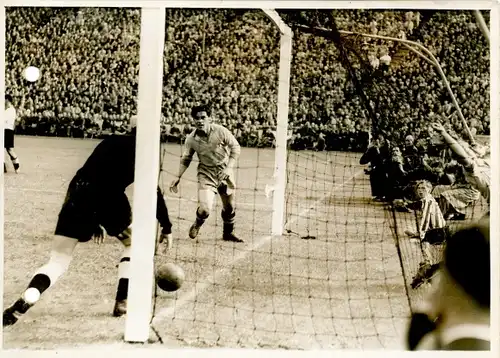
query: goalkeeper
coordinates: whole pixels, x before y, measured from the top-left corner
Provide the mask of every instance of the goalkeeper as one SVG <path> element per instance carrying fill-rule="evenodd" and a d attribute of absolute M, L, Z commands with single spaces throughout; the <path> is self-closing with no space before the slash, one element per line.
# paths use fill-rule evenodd
<path fill-rule="evenodd" d="M 195 153 L 197 154 L 199 162 L 198 169 L 198 207 L 196 213 L 196 219 L 189 231 L 189 237 L 193 239 L 197 237 L 201 227 L 209 216 L 215 197 L 218 192 L 223 206 L 221 216 L 223 220 L 223 241 L 244 242 L 233 233 L 235 216 L 234 193 L 235 188 L 233 168 L 240 155 L 240 146 L 236 139 L 227 128 L 211 122 L 208 109 L 203 106 L 198 106 L 191 109 L 196 129 L 186 137 L 184 152 L 180 161 L 180 166 L 177 178 L 171 183 L 170 191 L 176 193 L 178 185 L 182 176 L 189 166 Z"/>
<path fill-rule="evenodd" d="M 438 123 L 433 123 L 432 128 L 440 135 L 441 139 L 451 150 L 457 159 L 458 162 L 463 166 L 466 180 L 472 187 L 480 192 L 483 197 L 489 204 L 490 200 L 490 184 L 491 180 L 490 173 L 490 166 L 489 162 L 490 158 L 490 152 L 485 148 L 476 144 L 472 146 L 472 151 L 468 151 L 458 142 L 451 136 L 446 131 L 442 124 Z"/>
<path fill-rule="evenodd" d="M 64 203 L 58 217 L 52 249 L 48 263 L 37 270 L 23 295 L 11 306 L 3 311 L 3 326 L 13 325 L 34 304 L 28 296 L 35 291 L 34 297 L 38 297 L 55 283 L 67 270 L 77 244 L 87 242 L 93 238 L 99 244 L 104 241 L 103 227 L 109 236 L 114 236 L 123 244 L 124 248 L 118 267 L 118 284 L 113 315 L 118 317 L 126 314 L 131 242 L 131 208 L 125 192 L 126 188 L 134 182 L 136 138 L 135 133 L 135 117 L 131 117 L 131 135 L 114 135 L 105 139 L 98 145 L 82 167 L 78 171 L 70 183 Z M 172 245 L 171 223 L 163 195 L 158 187 L 157 194 L 157 218 L 162 227 L 160 242 L 164 241 L 168 249 Z"/>

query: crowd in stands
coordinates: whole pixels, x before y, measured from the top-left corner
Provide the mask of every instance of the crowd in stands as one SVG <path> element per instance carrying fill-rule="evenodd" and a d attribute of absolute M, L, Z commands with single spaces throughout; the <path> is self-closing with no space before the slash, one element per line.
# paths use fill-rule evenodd
<path fill-rule="evenodd" d="M 139 63 L 140 10 L 117 8 L 8 8 L 7 13 L 6 50 L 6 86 L 20 115 L 17 133 L 81 137 L 98 137 L 110 133 L 126 131 L 129 118 L 136 113 Z M 362 83 L 377 119 L 367 116 L 366 105 L 356 91 L 346 69 L 340 64 L 338 47 L 328 39 L 296 31 L 293 40 L 289 112 L 290 144 L 295 150 L 309 148 L 360 151 L 366 149 L 368 132 L 374 130 L 400 145 L 410 133 L 418 142 L 422 130 L 435 118 L 451 122 L 458 131 L 462 126 L 442 81 L 430 64 L 396 43 L 358 38 L 348 40 L 368 62 L 357 64 L 355 55 L 349 55 L 356 68 L 369 75 L 370 81 Z M 233 131 L 244 146 L 270 146 L 273 142 L 276 123 L 280 35 L 273 23 L 260 11 L 212 9 L 167 9 L 165 31 L 162 132 L 164 140 L 179 141 L 191 130 L 190 109 L 196 103 L 210 103 L 213 118 Z M 435 12 L 427 22 L 422 20 L 427 15 L 416 11 L 334 10 L 338 29 L 415 40 L 427 47 L 440 62 L 469 124 L 477 134 L 489 134 L 489 48 L 470 12 L 451 11 Z M 40 67 L 41 77 L 36 83 L 28 83 L 22 76 L 22 70 L 30 65 Z"/>

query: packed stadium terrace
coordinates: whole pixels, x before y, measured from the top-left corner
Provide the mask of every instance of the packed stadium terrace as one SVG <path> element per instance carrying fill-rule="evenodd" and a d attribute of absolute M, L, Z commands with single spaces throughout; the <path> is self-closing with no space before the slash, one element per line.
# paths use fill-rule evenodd
<path fill-rule="evenodd" d="M 140 10 L 112 8 L 8 8 L 7 13 L 6 63 L 7 67 L 6 85 L 22 117 L 16 131 L 20 134 L 95 137 L 118 131 L 124 131 L 129 118 L 136 110 L 139 52 Z M 279 55 L 279 34 L 273 23 L 259 10 L 167 9 L 164 61 L 165 65 L 163 96 L 163 138 L 179 142 L 190 129 L 190 110 L 195 103 L 210 103 L 214 118 L 234 132 L 243 146 L 272 146 L 277 98 Z M 416 40 L 430 49 L 442 65 L 465 116 L 477 134 L 489 134 L 489 52 L 487 43 L 470 12 L 437 12 L 433 13 L 400 11 L 334 10 L 338 29 Z M 289 117 L 293 147 L 297 149 L 312 148 L 320 136 L 325 138 L 326 148 L 336 150 L 362 150 L 366 146 L 365 133 L 371 129 L 362 103 L 338 58 L 338 50 L 330 40 L 304 33 L 294 32 Z M 355 43 L 368 60 L 375 87 L 367 85 L 368 98 L 376 108 L 380 132 L 398 144 L 403 142 L 406 135 L 411 134 L 418 140 L 432 119 L 448 119 L 459 131 L 462 125 L 440 78 L 430 64 L 391 42 L 358 39 Z M 39 66 L 43 77 L 34 84 L 28 84 L 20 73 L 29 65 Z M 393 61 L 388 65 L 380 59 L 389 54 Z"/>

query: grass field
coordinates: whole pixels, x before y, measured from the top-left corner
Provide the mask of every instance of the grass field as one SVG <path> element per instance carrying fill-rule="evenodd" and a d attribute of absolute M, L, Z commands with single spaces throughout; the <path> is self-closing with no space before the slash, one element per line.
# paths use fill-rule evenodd
<path fill-rule="evenodd" d="M 185 285 L 173 295 L 159 291 L 155 301 L 154 329 L 167 347 L 225 347 L 307 349 L 318 348 L 400 348 L 409 307 L 401 267 L 391 231 L 391 215 L 379 204 L 371 203 L 369 181 L 358 162 L 359 154 L 345 153 L 291 153 L 288 160 L 287 217 L 288 234 L 281 237 L 269 237 L 272 201 L 265 197 L 264 188 L 272 180 L 274 151 L 243 148 L 237 172 L 237 234 L 247 241 L 242 245 L 221 241 L 222 227 L 219 202 L 196 240 L 188 239 L 187 232 L 196 211 L 195 165 L 190 168 L 181 182 L 179 195 L 167 194 L 167 201 L 174 226 L 175 246 L 169 254 L 156 256 L 157 263 L 172 261 L 182 266 L 186 273 Z M 22 165 L 21 174 L 8 173 L 5 177 L 5 271 L 4 302 L 9 305 L 25 287 L 35 269 L 47 260 L 56 219 L 69 181 L 99 141 L 56 138 L 16 137 L 16 146 Z M 18 324 L 4 331 L 4 348 L 50 349 L 94 345 L 119 345 L 123 338 L 125 319 L 112 318 L 120 244 L 111 238 L 101 247 L 89 243 L 79 246 L 69 271 Z M 166 144 L 160 181 L 165 189 L 178 167 L 179 146 Z M 156 335 L 152 333 L 150 347 L 159 345 Z"/>

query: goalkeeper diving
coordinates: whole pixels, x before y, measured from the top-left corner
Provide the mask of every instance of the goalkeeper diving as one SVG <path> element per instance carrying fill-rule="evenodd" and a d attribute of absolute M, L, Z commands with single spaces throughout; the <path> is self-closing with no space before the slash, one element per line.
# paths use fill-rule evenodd
<path fill-rule="evenodd" d="M 132 216 L 131 207 L 125 192 L 126 188 L 134 182 L 136 142 L 135 115 L 130 122 L 132 135 L 113 135 L 100 142 L 84 164 L 77 172 L 69 185 L 66 197 L 60 211 L 54 235 L 52 248 L 48 262 L 36 271 L 23 294 L 10 306 L 3 311 L 3 327 L 13 325 L 31 308 L 42 294 L 54 285 L 68 269 L 77 245 L 94 239 L 99 245 L 104 239 L 104 229 L 108 236 L 116 237 L 124 246 L 118 267 L 118 282 L 113 315 L 117 317 L 125 315 L 127 311 L 127 301 L 130 271 L 130 258 L 132 238 L 131 231 Z M 168 250 L 172 244 L 172 228 L 167 207 L 162 192 L 158 186 L 157 191 L 157 209 L 156 216 L 162 228 L 160 239 Z M 75 286 L 78 291 L 78 282 L 74 282 Z"/>
<path fill-rule="evenodd" d="M 189 166 L 196 152 L 199 162 L 197 170 L 198 188 L 198 207 L 196 213 L 196 218 L 189 231 L 189 237 L 193 239 L 197 237 L 200 229 L 209 216 L 216 194 L 220 196 L 222 203 L 222 209 L 221 216 L 223 220 L 223 241 L 244 242 L 234 234 L 235 210 L 235 183 L 233 169 L 240 155 L 241 149 L 237 140 L 228 129 L 211 121 L 208 108 L 200 105 L 192 109 L 192 115 L 196 129 L 186 137 L 184 152 L 181 157 L 178 175 L 172 182 L 170 186 L 170 192 L 178 193 L 178 185 L 181 178 Z"/>

